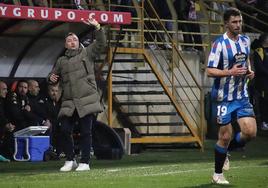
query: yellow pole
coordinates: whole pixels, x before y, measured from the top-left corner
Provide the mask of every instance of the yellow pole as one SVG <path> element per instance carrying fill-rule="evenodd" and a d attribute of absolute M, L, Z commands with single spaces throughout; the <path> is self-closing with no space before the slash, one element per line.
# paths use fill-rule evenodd
<path fill-rule="evenodd" d="M 112 106 L 112 100 L 113 102 L 112 95 L 112 69 L 111 67 L 108 79 L 108 124 L 111 128 L 112 126 L 112 111 L 113 113 Z M 109 48 L 108 54 L 108 58 L 109 66 L 113 65 L 112 64 L 112 48 Z"/>

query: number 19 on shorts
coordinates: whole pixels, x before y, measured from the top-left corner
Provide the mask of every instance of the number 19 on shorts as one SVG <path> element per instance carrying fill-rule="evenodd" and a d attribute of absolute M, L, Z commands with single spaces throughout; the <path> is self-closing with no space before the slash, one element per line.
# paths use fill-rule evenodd
<path fill-rule="evenodd" d="M 217 105 L 217 116 L 223 116 L 227 114 L 227 108 L 228 107 L 224 106 L 219 105 L 218 107 Z"/>

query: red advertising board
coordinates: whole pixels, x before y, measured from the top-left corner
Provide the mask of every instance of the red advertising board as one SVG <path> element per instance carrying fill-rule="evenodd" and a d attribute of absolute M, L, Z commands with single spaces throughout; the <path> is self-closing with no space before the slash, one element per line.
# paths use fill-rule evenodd
<path fill-rule="evenodd" d="M 51 21 L 74 22 L 81 22 L 81 18 L 86 19 L 90 16 L 93 16 L 99 23 L 108 24 L 131 24 L 131 14 L 128 12 L 122 12 L 102 11 L 80 10 L 69 9 L 53 8 L 40 7 L 22 6 L 9 5 L 0 3 L 0 18 L 20 19 L 37 20 Z"/>

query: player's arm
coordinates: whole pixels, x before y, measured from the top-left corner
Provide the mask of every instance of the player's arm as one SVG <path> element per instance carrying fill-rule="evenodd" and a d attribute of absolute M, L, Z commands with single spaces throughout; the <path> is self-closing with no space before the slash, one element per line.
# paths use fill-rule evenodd
<path fill-rule="evenodd" d="M 62 58 L 60 57 L 57 61 L 51 72 L 48 74 L 47 79 L 48 83 L 53 84 L 57 83 L 59 80 L 60 74 L 59 76 L 60 72 L 60 66 Z"/>
<path fill-rule="evenodd" d="M 249 58 L 247 62 L 248 69 L 246 74 L 248 74 L 246 76 L 251 80 L 255 77 L 255 73 L 251 68 L 251 64 Z"/>
<path fill-rule="evenodd" d="M 206 70 L 208 76 L 211 77 L 224 77 L 231 76 L 231 74 L 230 70 L 226 69 L 222 70 L 215 68 L 209 68 L 209 66 Z"/>
<path fill-rule="evenodd" d="M 222 46 L 220 40 L 217 40 L 213 43 L 212 48 L 208 57 L 208 64 L 206 70 L 208 76 L 211 77 L 223 77 L 230 76 L 230 71 L 227 69 L 221 69 L 217 67 L 223 67 L 219 64 L 221 63 L 220 58 L 222 55 Z"/>
<path fill-rule="evenodd" d="M 208 64 L 206 70 L 208 76 L 211 77 L 219 77 L 238 76 L 246 75 L 247 69 L 246 67 L 242 67 L 241 64 L 236 64 L 234 65 L 230 68 L 218 68 L 220 67 L 224 67 L 223 64 L 223 49 L 221 41 L 223 40 L 218 39 L 213 43 L 212 48 L 209 55 L 208 60 Z"/>
<path fill-rule="evenodd" d="M 237 64 L 235 65 L 230 69 L 224 69 L 222 70 L 217 68 L 213 68 L 207 67 L 206 71 L 208 76 L 211 77 L 220 77 L 237 76 L 242 76 L 246 74 L 248 70 L 246 67 L 241 67 L 241 65 Z"/>

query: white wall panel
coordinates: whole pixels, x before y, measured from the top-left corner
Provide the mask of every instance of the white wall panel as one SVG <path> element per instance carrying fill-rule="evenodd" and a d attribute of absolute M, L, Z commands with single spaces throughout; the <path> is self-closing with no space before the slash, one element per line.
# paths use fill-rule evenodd
<path fill-rule="evenodd" d="M 6 37 L 0 37 L 0 77 L 8 77 L 12 69 L 13 65 L 17 58 L 17 57 L 22 49 L 29 40 L 29 38 L 15 37 L 10 37 L 4 36 Z"/>
<path fill-rule="evenodd" d="M 51 38 L 41 38 L 40 40 L 36 41 L 36 42 L 31 48 L 25 56 L 21 62 L 15 75 L 15 77 L 46 77 L 51 70 L 59 55 L 63 49 L 64 44 L 64 40 L 63 39 Z"/>

